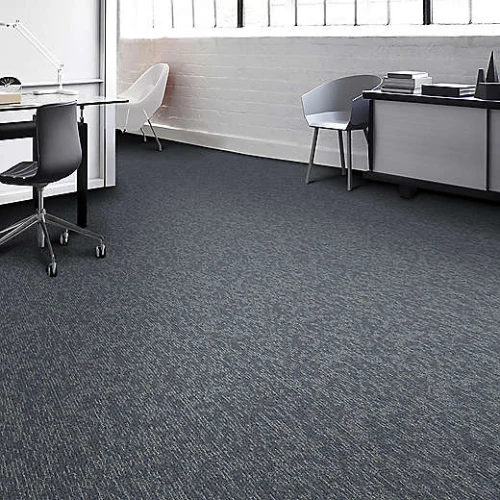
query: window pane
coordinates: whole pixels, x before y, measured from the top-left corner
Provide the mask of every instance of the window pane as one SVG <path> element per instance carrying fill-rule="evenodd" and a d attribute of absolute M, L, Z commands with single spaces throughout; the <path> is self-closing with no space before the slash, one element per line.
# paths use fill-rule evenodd
<path fill-rule="evenodd" d="M 216 23 L 217 27 L 237 27 L 237 0 L 216 0 Z"/>
<path fill-rule="evenodd" d="M 379 25 L 388 23 L 388 0 L 358 0 L 357 5 L 357 20 L 358 24 L 372 24 Z"/>
<path fill-rule="evenodd" d="M 423 0 L 390 0 L 390 24 L 423 24 Z"/>
<path fill-rule="evenodd" d="M 491 0 L 473 0 L 472 9 L 472 21 L 475 23 L 500 23 L 500 4 L 498 0 L 494 2 Z"/>
<path fill-rule="evenodd" d="M 324 25 L 324 0 L 297 0 L 297 24 L 303 26 Z"/>
<path fill-rule="evenodd" d="M 124 38 L 147 37 L 153 28 L 153 5 L 151 1 L 145 4 L 140 2 L 139 0 L 120 0 L 119 8 L 120 20 L 120 36 Z"/>
<path fill-rule="evenodd" d="M 271 16 L 271 26 L 291 26 L 295 25 L 295 11 L 294 0 L 270 0 Z"/>
<path fill-rule="evenodd" d="M 213 0 L 194 0 L 195 27 L 200 27 L 209 28 L 215 26 L 215 5 Z M 187 4 L 187 0 L 183 0 L 186 2 Z"/>
<path fill-rule="evenodd" d="M 328 25 L 354 25 L 355 1 L 353 0 L 327 0 L 327 19 L 326 21 Z"/>
<path fill-rule="evenodd" d="M 468 23 L 470 14 L 469 9 L 469 0 L 433 0 L 433 22 L 440 24 L 464 24 Z"/>
<path fill-rule="evenodd" d="M 191 0 L 173 0 L 173 16 L 174 28 L 193 28 L 192 8 L 192 4 Z"/>
<path fill-rule="evenodd" d="M 154 30 L 158 36 L 165 35 L 166 31 L 172 28 L 172 5 L 170 0 L 153 0 L 154 14 Z"/>
<path fill-rule="evenodd" d="M 244 26 L 268 26 L 269 21 L 268 16 L 268 0 L 248 0 L 244 2 Z"/>

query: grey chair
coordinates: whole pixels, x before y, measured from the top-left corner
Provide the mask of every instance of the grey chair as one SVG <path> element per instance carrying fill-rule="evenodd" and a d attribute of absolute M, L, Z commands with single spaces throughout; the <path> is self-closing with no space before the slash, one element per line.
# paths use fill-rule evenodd
<path fill-rule="evenodd" d="M 368 143 L 369 101 L 362 98 L 362 91 L 371 90 L 379 86 L 382 82 L 382 78 L 374 75 L 356 75 L 338 79 L 325 83 L 302 95 L 302 105 L 305 117 L 310 127 L 314 129 L 309 162 L 306 177 L 306 184 L 309 183 L 314 160 L 319 129 L 337 130 L 342 174 L 345 175 L 346 161 L 343 142 L 343 132 L 346 132 L 347 140 L 347 191 L 352 190 L 352 130 L 363 130 Z"/>
<path fill-rule="evenodd" d="M 76 102 L 48 105 L 38 108 L 34 124 L 34 138 L 36 142 L 36 161 L 26 161 L 19 163 L 0 174 L 0 183 L 24 186 L 32 186 L 36 192 L 37 206 L 35 213 L 2 230 L 0 234 L 5 234 L 0 239 L 0 246 L 36 225 L 42 233 L 40 240 L 41 246 L 47 246 L 50 256 L 50 262 L 47 267 L 47 274 L 52 277 L 57 276 L 57 266 L 47 226 L 51 224 L 63 230 L 59 240 L 62 245 L 68 245 L 70 230 L 77 233 L 99 240 L 99 245 L 94 248 L 96 257 L 101 258 L 106 256 L 106 247 L 102 236 L 46 212 L 44 206 L 43 190 L 48 184 L 58 181 L 68 176 L 78 169 L 82 159 L 82 151 L 78 131 Z"/>

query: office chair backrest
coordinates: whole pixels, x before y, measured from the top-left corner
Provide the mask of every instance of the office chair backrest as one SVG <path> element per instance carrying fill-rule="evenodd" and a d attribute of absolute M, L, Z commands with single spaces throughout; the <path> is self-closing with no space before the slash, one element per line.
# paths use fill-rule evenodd
<path fill-rule="evenodd" d="M 351 109 L 352 101 L 361 95 L 363 91 L 374 89 L 382 83 L 382 78 L 375 75 L 355 75 L 342 78 L 325 83 L 308 92 L 302 96 L 303 109 L 305 115 L 318 113 L 338 111 L 344 110 L 347 111 Z"/>
<path fill-rule="evenodd" d="M 79 137 L 77 119 L 76 102 L 49 104 L 38 109 L 36 116 L 36 134 L 38 157 L 38 168 L 35 179 L 40 182 L 54 182 L 68 176 L 78 168 L 82 159 L 82 151 Z"/>

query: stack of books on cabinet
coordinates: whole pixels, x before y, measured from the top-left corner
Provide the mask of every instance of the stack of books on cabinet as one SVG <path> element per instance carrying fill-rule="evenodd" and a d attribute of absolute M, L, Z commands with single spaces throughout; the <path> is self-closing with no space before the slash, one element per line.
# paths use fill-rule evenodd
<path fill-rule="evenodd" d="M 388 72 L 386 76 L 384 77 L 381 89 L 384 92 L 403 93 L 407 94 L 420 93 L 423 85 L 427 85 L 432 84 L 432 78 L 426 72 L 418 71 L 395 71 L 393 72 Z"/>

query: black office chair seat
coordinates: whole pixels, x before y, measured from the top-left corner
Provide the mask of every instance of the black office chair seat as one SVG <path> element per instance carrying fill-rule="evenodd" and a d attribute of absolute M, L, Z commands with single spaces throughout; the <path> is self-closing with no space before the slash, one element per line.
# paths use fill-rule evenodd
<path fill-rule="evenodd" d="M 49 184 L 60 180 L 72 174 L 80 165 L 82 157 L 76 114 L 76 102 L 46 105 L 37 110 L 35 122 L 26 122 L 23 126 L 27 137 L 32 136 L 33 131 L 32 124 L 35 124 L 34 134 L 37 147 L 37 161 L 24 161 L 19 163 L 0 174 L 0 183 L 25 186 L 30 185 L 35 189 L 37 196 L 37 208 L 34 214 L 0 231 L 4 235 L 0 239 L 0 246 L 29 229 L 35 225 L 40 229 L 39 242 L 42 247 L 47 246 L 51 259 L 46 272 L 52 277 L 57 275 L 57 266 L 47 226 L 51 224 L 63 230 L 59 240 L 62 245 L 67 245 L 69 240 L 69 230 L 99 240 L 99 245 L 94 248 L 96 257 L 101 258 L 106 256 L 106 248 L 103 236 L 47 213 L 44 207 L 43 189 Z M 16 133 L 16 130 L 0 126 L 0 134 Z"/>
<path fill-rule="evenodd" d="M 36 175 L 38 168 L 38 162 L 34 161 L 26 161 L 17 164 L 4 172 L 0 173 L 0 182 L 5 184 L 20 185 L 32 185 L 32 178 Z"/>

